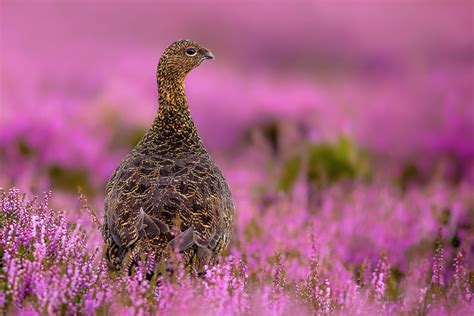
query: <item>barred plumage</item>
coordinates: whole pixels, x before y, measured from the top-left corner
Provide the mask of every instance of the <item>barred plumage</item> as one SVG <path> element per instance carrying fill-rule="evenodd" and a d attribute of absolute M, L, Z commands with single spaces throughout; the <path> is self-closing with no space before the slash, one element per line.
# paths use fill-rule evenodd
<path fill-rule="evenodd" d="M 141 254 L 152 253 L 157 263 L 165 262 L 170 253 L 170 249 L 175 248 L 182 252 L 184 263 L 198 273 L 203 272 L 204 266 L 213 264 L 229 242 L 232 234 L 234 208 L 229 188 L 221 172 L 208 153 L 198 135 L 189 110 L 184 90 L 184 80 L 187 73 L 199 65 L 204 59 L 213 59 L 212 52 L 193 41 L 181 40 L 170 45 L 165 51 L 160 59 L 157 72 L 159 103 L 158 113 L 151 127 L 134 149 L 130 152 L 117 168 L 107 186 L 105 202 L 105 212 L 102 233 L 107 247 L 106 256 L 113 268 L 120 269 L 130 255 L 134 258 Z M 172 226 L 179 222 L 177 229 L 179 236 L 174 236 Z"/>

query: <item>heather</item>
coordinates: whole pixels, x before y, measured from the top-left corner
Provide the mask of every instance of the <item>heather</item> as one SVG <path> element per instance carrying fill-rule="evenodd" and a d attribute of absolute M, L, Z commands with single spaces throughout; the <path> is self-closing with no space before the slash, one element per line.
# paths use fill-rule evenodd
<path fill-rule="evenodd" d="M 282 3 L 272 8 L 263 4 L 126 3 L 34 3 L 4 1 L 0 4 L 1 26 L 0 85 L 0 307 L 7 314 L 241 314 L 375 314 L 466 315 L 474 313 L 474 125 L 472 4 L 467 2 L 398 4 L 393 2 L 370 3 L 345 1 L 339 4 Z M 185 83 L 194 119 L 204 142 L 228 179 L 236 206 L 234 238 L 220 262 L 199 279 L 186 274 L 175 259 L 175 275 L 156 274 L 148 281 L 146 263 L 139 265 L 131 275 L 109 272 L 102 257 L 103 245 L 99 230 L 102 218 L 104 187 L 114 168 L 146 131 L 156 111 L 155 69 L 158 56 L 166 45 L 180 37 L 197 39 L 213 51 L 217 59 L 198 68 Z"/>
<path fill-rule="evenodd" d="M 472 216 L 472 187 L 466 185 L 456 193 L 441 187 L 432 187 L 424 193 L 412 192 L 401 198 L 396 192 L 381 191 L 373 195 L 374 188 L 356 188 L 343 192 L 337 188 L 325 195 L 319 213 L 312 213 L 294 201 L 282 200 L 264 211 L 252 210 L 250 219 L 240 219 L 229 252 L 219 265 L 209 269 L 205 276 L 197 279 L 180 272 L 172 276 L 156 276 L 150 281 L 146 279 L 146 266 L 139 266 L 131 276 L 110 273 L 101 255 L 101 247 L 87 247 L 87 239 L 97 229 L 84 203 L 81 215 L 73 223 L 67 221 L 65 212 L 52 210 L 48 203 L 51 195 L 33 199 L 15 189 L 2 192 L 1 242 L 2 256 L 2 307 L 11 311 L 34 311 L 40 313 L 163 313 L 233 314 L 252 313 L 278 314 L 292 312 L 300 314 L 314 312 L 323 314 L 368 313 L 467 313 L 472 310 L 473 289 L 472 262 L 465 246 L 473 236 L 471 231 L 458 228 L 470 225 L 466 216 Z"/>

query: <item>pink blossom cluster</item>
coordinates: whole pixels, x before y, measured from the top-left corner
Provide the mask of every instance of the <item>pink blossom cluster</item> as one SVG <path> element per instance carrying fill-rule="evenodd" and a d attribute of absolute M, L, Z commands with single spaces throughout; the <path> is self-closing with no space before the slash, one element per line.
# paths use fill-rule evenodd
<path fill-rule="evenodd" d="M 129 275 L 109 271 L 102 257 L 102 244 L 98 247 L 88 246 L 88 238 L 100 238 L 89 214 L 85 213 L 71 221 L 68 213 L 51 209 L 49 205 L 50 193 L 41 198 L 28 196 L 15 189 L 1 192 L 0 235 L 0 306 L 5 312 L 39 314 L 127 314 L 132 312 L 141 315 L 167 314 L 234 315 L 254 313 L 273 315 L 314 313 L 323 315 L 336 314 L 365 314 L 425 313 L 432 314 L 455 313 L 467 314 L 474 311 L 473 278 L 472 227 L 462 236 L 460 245 L 452 246 L 450 226 L 455 225 L 459 231 L 468 223 L 454 223 L 468 212 L 472 199 L 465 191 L 449 191 L 443 196 L 436 190 L 407 198 L 393 197 L 391 192 L 375 196 L 369 200 L 361 194 L 375 189 L 359 187 L 344 193 L 343 199 L 340 192 L 325 193 L 324 204 L 330 203 L 333 214 L 330 219 L 324 207 L 316 213 L 311 213 L 306 209 L 296 210 L 297 203 L 288 201 L 287 206 L 263 212 L 254 212 L 249 222 L 238 221 L 234 238 L 228 251 L 217 266 L 211 267 L 203 277 L 188 275 L 176 260 L 173 275 L 154 275 L 150 281 L 147 270 L 142 263 Z M 458 214 L 443 224 L 437 220 L 440 206 L 449 207 L 452 198 L 460 203 Z M 404 222 L 409 212 L 423 211 L 424 223 L 408 225 Z M 382 222 L 385 227 L 377 227 L 368 217 L 385 217 L 394 210 L 396 215 Z M 346 228 L 341 217 L 349 217 L 360 228 L 356 231 Z M 391 230 L 402 233 L 391 241 Z M 361 226 L 362 216 L 372 228 Z M 375 207 L 370 214 L 365 213 L 370 204 Z M 368 245 L 369 239 L 385 241 Z M 345 214 L 338 214 L 335 209 L 339 209 Z M 424 232 L 422 225 L 429 225 Z M 403 226 L 407 231 L 399 231 Z"/>
<path fill-rule="evenodd" d="M 0 45 L 0 246 L 0 314 L 31 314 L 172 315 L 176 314 L 237 315 L 337 314 L 341 315 L 474 314 L 474 115 L 473 70 L 472 3 L 466 2 L 427 4 L 422 0 L 410 4 L 382 1 L 365 5 L 348 1 L 337 5 L 316 2 L 224 4 L 132 2 L 104 3 L 4 1 L 0 5 L 1 40 L 9 45 Z M 186 81 L 187 98 L 200 136 L 228 180 L 236 207 L 233 241 L 219 262 L 200 278 L 186 274 L 177 260 L 173 275 L 146 276 L 146 263 L 141 263 L 130 276 L 109 271 L 103 259 L 103 242 L 99 230 L 105 186 L 115 167 L 146 131 L 158 109 L 155 72 L 160 53 L 168 44 L 180 38 L 193 38 L 212 50 L 217 58 L 190 73 Z"/>

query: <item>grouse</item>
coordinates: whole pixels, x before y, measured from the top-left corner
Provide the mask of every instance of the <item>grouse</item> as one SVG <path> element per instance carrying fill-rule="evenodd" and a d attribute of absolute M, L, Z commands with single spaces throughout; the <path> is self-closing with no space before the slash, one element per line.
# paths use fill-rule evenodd
<path fill-rule="evenodd" d="M 183 262 L 192 272 L 203 273 L 206 266 L 211 266 L 217 262 L 219 255 L 229 243 L 232 233 L 234 208 L 230 191 L 223 175 L 203 145 L 192 119 L 185 94 L 184 81 L 187 74 L 207 59 L 214 59 L 212 52 L 193 40 L 180 40 L 167 47 L 161 57 L 157 69 L 157 76 L 159 109 L 151 127 L 136 146 L 125 158 L 116 169 L 109 182 L 106 189 L 104 223 L 102 227 L 102 234 L 106 245 L 105 256 L 111 268 L 121 270 L 128 263 L 142 256 L 154 256 L 155 263 L 166 262 L 173 250 L 180 252 Z"/>

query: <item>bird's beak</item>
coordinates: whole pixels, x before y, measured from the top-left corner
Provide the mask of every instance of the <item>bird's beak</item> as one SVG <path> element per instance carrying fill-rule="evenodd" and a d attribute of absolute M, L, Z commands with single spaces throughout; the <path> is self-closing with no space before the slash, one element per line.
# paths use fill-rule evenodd
<path fill-rule="evenodd" d="M 212 52 L 208 50 L 207 50 L 205 54 L 203 55 L 203 59 L 215 59 L 215 58 Z"/>

